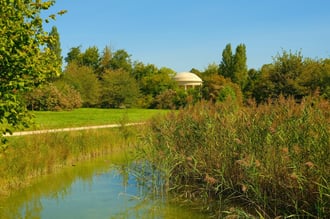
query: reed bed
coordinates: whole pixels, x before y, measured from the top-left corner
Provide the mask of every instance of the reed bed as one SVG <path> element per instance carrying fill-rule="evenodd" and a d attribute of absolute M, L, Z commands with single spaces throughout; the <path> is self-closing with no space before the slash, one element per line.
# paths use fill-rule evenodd
<path fill-rule="evenodd" d="M 167 181 L 165 185 L 170 193 L 183 202 L 210 213 L 213 218 L 225 218 L 330 218 L 330 105 L 328 101 L 315 97 L 304 99 L 300 104 L 291 99 L 280 98 L 262 105 L 257 105 L 250 101 L 249 107 L 238 107 L 229 101 L 219 104 L 203 102 L 176 113 L 171 113 L 162 118 L 154 118 L 140 143 L 138 156 L 146 159 L 162 172 Z"/>
<path fill-rule="evenodd" d="M 52 133 L 15 137 L 10 137 L 8 148 L 0 153 L 0 196 L 7 196 L 13 191 L 28 186 L 33 182 L 35 178 L 48 174 L 56 172 L 63 168 L 77 165 L 81 162 L 88 160 L 92 160 L 102 156 L 108 156 L 122 154 L 129 156 L 131 149 L 133 149 L 133 141 L 135 141 L 136 127 L 127 127 L 123 125 L 119 128 L 79 131 L 56 133 Z"/>

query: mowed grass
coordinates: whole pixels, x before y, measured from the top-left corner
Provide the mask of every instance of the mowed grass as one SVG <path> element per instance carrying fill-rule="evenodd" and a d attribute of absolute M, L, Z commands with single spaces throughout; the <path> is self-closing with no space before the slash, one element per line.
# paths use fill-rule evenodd
<path fill-rule="evenodd" d="M 35 124 L 29 129 L 51 129 L 58 128 L 77 127 L 109 124 L 120 123 L 140 122 L 145 121 L 155 116 L 167 113 L 170 110 L 144 109 L 108 109 L 86 108 L 82 108 L 69 111 L 52 112 L 48 111 L 35 111 L 31 113 L 35 116 L 34 120 Z"/>

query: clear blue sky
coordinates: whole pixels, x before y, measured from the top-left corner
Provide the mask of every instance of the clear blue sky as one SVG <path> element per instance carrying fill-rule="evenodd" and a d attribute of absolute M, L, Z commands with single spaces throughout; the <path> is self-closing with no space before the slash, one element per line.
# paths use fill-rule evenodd
<path fill-rule="evenodd" d="M 274 56 L 283 50 L 296 52 L 301 51 L 304 57 L 317 58 L 330 58 L 330 0 L 325 0 L 58 0 L 48 13 L 65 9 L 69 12 L 50 24 L 55 25 L 60 33 L 62 50 L 65 58 L 70 48 L 81 45 L 83 50 L 91 46 L 97 46 L 101 52 L 105 46 L 110 46 L 113 50 L 124 49 L 130 54 L 133 61 L 140 61 L 146 64 L 154 64 L 158 67 L 168 67 L 178 72 L 183 71 L 188 71 L 192 68 L 203 70 L 211 63 L 220 64 L 221 54 L 226 44 L 231 43 L 233 51 L 240 42 L 245 44 L 247 48 L 248 67 L 258 69 L 264 64 L 272 62 Z"/>

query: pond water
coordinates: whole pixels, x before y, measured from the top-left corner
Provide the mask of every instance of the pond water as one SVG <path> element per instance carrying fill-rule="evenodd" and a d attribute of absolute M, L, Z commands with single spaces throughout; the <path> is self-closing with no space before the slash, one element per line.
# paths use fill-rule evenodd
<path fill-rule="evenodd" d="M 142 182 L 136 171 L 134 171 L 126 165 L 116 164 L 108 160 L 97 161 L 97 162 L 81 164 L 67 168 L 60 173 L 42 177 L 37 183 L 30 187 L 17 192 L 9 197 L 0 199 L 0 218 L 12 219 L 10 218 L 25 218 L 66 219 L 82 219 L 123 218 L 127 219 L 140 218 L 151 218 L 155 219 L 168 218 L 174 219 L 187 218 L 197 219 L 206 217 L 191 210 L 182 208 L 169 203 L 161 189 L 159 179 L 153 182 L 146 181 Z"/>

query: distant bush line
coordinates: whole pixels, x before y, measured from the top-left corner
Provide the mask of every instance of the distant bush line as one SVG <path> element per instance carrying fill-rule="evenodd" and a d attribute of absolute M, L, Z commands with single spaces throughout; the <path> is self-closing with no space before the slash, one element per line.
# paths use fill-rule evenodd
<path fill-rule="evenodd" d="M 154 65 L 131 60 L 131 56 L 124 50 L 111 51 L 110 47 L 105 47 L 101 55 L 97 47 L 90 47 L 83 51 L 78 47 L 72 47 L 65 59 L 67 63 L 60 77 L 51 78 L 48 83 L 28 93 L 24 93 L 23 97 L 29 109 L 38 110 L 68 110 L 81 107 L 116 108 L 125 108 L 129 107 L 146 108 L 178 109 L 195 103 L 201 100 L 206 100 L 216 102 L 222 102 L 229 97 L 240 104 L 246 104 L 249 99 L 253 99 L 258 103 L 264 103 L 271 99 L 276 99 L 281 95 L 285 97 L 293 97 L 298 102 L 307 96 L 317 93 L 324 98 L 330 99 L 330 59 L 314 59 L 302 57 L 301 52 L 282 51 L 282 53 L 275 56 L 272 63 L 263 65 L 260 69 L 248 69 L 247 64 L 246 49 L 244 44 L 238 45 L 233 55 L 231 51 L 231 45 L 227 44 L 222 54 L 222 58 L 219 64 L 210 64 L 203 70 L 193 69 L 189 71 L 198 75 L 204 81 L 201 88 L 185 90 L 179 87 L 173 79 L 176 72 L 170 68 L 164 67 L 159 68 Z"/>

